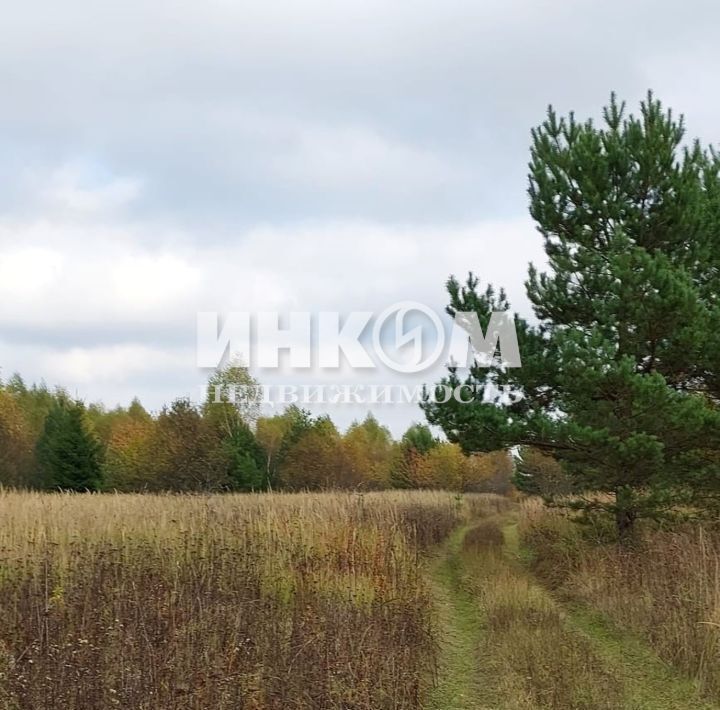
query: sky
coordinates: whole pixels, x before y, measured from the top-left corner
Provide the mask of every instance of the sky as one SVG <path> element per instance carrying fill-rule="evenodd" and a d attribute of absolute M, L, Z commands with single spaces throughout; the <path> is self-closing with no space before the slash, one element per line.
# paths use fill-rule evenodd
<path fill-rule="evenodd" d="M 686 118 L 689 135 L 718 143 L 720 47 L 717 42 L 720 8 L 718 2 L 513 0 L 275 1 L 211 0 L 204 2 L 129 0 L 115 7 L 87 0 L 7 2 L 0 27 L 0 364 L 3 378 L 18 370 L 26 380 L 61 384 L 78 397 L 112 406 L 128 403 L 136 395 L 153 411 L 178 396 L 196 396 L 208 373 L 196 365 L 196 313 L 201 312 L 381 311 L 399 301 L 417 301 L 443 314 L 447 276 L 474 271 L 483 281 L 505 286 L 517 311 L 530 316 L 523 286 L 529 260 L 543 264 L 542 242 L 527 214 L 527 166 L 531 128 L 542 121 L 548 104 L 582 118 L 598 115 L 613 89 L 634 109 L 649 89 Z M 264 383 L 391 383 L 402 381 L 389 371 L 359 372 L 344 367 L 340 371 L 254 372 Z M 342 428 L 370 409 L 397 434 L 423 415 L 416 406 L 323 406 Z M 411 384 L 436 381 L 442 364 L 403 380 Z"/>

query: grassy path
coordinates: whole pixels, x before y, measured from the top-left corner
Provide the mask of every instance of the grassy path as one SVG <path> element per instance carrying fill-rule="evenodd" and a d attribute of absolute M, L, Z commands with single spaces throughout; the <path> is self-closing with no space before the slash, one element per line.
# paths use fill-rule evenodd
<path fill-rule="evenodd" d="M 664 662 L 640 639 L 619 629 L 601 614 L 579 605 L 564 606 L 568 628 L 588 639 L 594 652 L 618 680 L 624 691 L 624 710 L 716 710 L 719 706 L 703 700 L 694 684 Z M 522 557 L 516 523 L 507 523 L 503 528 L 506 550 L 511 563 L 519 564 Z"/>
<path fill-rule="evenodd" d="M 453 533 L 432 565 L 431 576 L 442 633 L 439 679 L 427 705 L 428 710 L 680 710 L 708 710 L 720 707 L 702 700 L 693 684 L 659 659 L 643 641 L 618 630 L 602 616 L 590 610 L 560 603 L 536 580 L 523 564 L 516 523 L 510 514 L 496 519 L 504 541 L 501 549 L 476 545 L 464 546 L 465 537 L 476 526 L 464 526 Z"/>
<path fill-rule="evenodd" d="M 464 537 L 469 527 L 463 526 L 454 532 L 443 547 L 431 570 L 431 579 L 436 601 L 440 626 L 443 630 L 440 651 L 441 655 L 439 677 L 427 707 L 433 710 L 479 710 L 492 708 L 483 697 L 483 678 L 478 656 L 483 620 L 476 598 L 463 585 L 464 569 L 460 554 Z"/>

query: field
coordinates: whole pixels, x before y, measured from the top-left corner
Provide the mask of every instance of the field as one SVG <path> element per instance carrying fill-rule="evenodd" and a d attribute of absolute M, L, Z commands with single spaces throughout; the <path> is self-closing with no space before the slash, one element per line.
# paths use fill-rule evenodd
<path fill-rule="evenodd" d="M 6 493 L 0 495 L 0 706 L 4 708 L 153 708 L 418 708 L 435 673 L 437 648 L 430 593 L 423 574 L 423 551 L 442 540 L 460 522 L 498 504 L 492 497 L 459 497 L 440 493 L 357 495 L 346 494 L 227 496 L 119 496 Z"/>
<path fill-rule="evenodd" d="M 638 549 L 622 550 L 607 540 L 607 527 L 581 527 L 532 500 L 519 503 L 498 496 L 419 492 L 228 495 L 60 495 L 2 492 L 0 496 L 0 704 L 1 710 L 186 709 L 247 708 L 367 710 L 398 709 L 458 710 L 503 709 L 593 710 L 714 708 L 720 698 L 720 539 L 711 527 L 646 531 Z"/>

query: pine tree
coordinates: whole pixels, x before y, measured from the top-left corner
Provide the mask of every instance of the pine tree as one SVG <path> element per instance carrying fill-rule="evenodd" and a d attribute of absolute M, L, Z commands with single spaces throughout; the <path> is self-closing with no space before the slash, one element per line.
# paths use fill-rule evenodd
<path fill-rule="evenodd" d="M 401 441 L 401 445 L 407 450 L 413 450 L 421 455 L 427 454 L 432 449 L 439 445 L 440 442 L 434 437 L 430 428 L 422 424 L 412 423 L 403 435 Z"/>
<path fill-rule="evenodd" d="M 97 490 L 100 484 L 100 445 L 86 426 L 84 405 L 80 402 L 72 402 L 60 397 L 55 403 L 46 417 L 44 428 L 37 445 L 37 455 L 46 488 L 79 491 L 90 491 Z"/>
<path fill-rule="evenodd" d="M 259 491 L 268 487 L 268 477 L 264 450 L 259 444 L 255 435 L 248 425 L 240 421 L 223 441 L 224 446 L 229 460 L 229 475 L 235 488 L 244 491 Z"/>
<path fill-rule="evenodd" d="M 605 510 L 614 514 L 620 537 L 629 538 L 636 519 L 667 514 L 680 503 L 704 503 L 717 489 L 720 422 L 716 405 L 720 396 L 720 310 L 716 296 L 720 291 L 720 159 L 696 142 L 683 149 L 684 125 L 649 94 L 638 117 L 625 115 L 625 106 L 612 98 L 601 127 L 570 117 L 559 119 L 551 107 L 546 121 L 533 131 L 529 181 L 530 211 L 543 238 L 550 269 L 541 274 L 531 263 L 526 288 L 538 322 L 532 324 L 515 316 L 523 367 L 506 370 L 498 358 L 491 369 L 472 366 L 466 382 L 479 388 L 473 403 L 424 404 L 427 417 L 467 451 L 485 451 L 517 444 L 533 445 L 559 459 L 577 487 L 610 495 L 577 498 L 573 505 L 582 511 Z M 472 274 L 464 285 L 449 279 L 450 312 L 475 311 L 486 328 L 492 311 L 509 309 L 504 292 L 484 289 Z M 456 386 L 464 378 L 452 367 L 445 383 Z"/>

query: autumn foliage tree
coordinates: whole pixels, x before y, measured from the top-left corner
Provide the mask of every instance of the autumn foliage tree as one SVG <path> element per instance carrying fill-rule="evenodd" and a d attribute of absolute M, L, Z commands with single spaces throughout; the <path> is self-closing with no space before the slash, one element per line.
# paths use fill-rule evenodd
<path fill-rule="evenodd" d="M 426 425 L 416 423 L 411 425 L 403 435 L 398 445 L 394 449 L 390 473 L 390 481 L 392 486 L 398 488 L 413 488 L 418 487 L 418 481 L 420 477 L 420 467 L 424 458 L 439 442 Z"/>
<path fill-rule="evenodd" d="M 339 476 L 343 462 L 343 453 L 342 440 L 335 426 L 328 416 L 322 416 L 311 422 L 290 445 L 284 456 L 279 470 L 278 481 L 285 488 L 292 490 L 314 490 L 337 487 Z"/>
<path fill-rule="evenodd" d="M 573 481 L 563 468 L 561 463 L 551 456 L 533 447 L 525 446 L 519 449 L 516 461 L 516 469 L 512 480 L 516 488 L 524 493 L 543 496 L 550 501 L 557 496 L 567 496 L 573 492 Z"/>
<path fill-rule="evenodd" d="M 380 424 L 371 413 L 363 421 L 353 423 L 343 437 L 344 461 L 344 470 L 341 483 L 343 487 L 382 489 L 390 486 L 390 477 L 393 448 L 393 443 L 391 435 L 388 429 Z"/>
<path fill-rule="evenodd" d="M 468 492 L 491 493 L 502 495 L 509 495 L 513 490 L 513 485 L 515 470 L 513 459 L 509 451 L 504 450 L 473 454 L 466 457 L 463 473 L 462 490 Z"/>
<path fill-rule="evenodd" d="M 0 485 L 23 488 L 30 487 L 33 483 L 34 456 L 32 432 L 19 405 L 11 393 L 0 388 Z"/>
<path fill-rule="evenodd" d="M 154 471 L 153 450 L 153 435 L 156 423 L 137 401 L 129 409 L 124 417 L 115 418 L 108 433 L 103 468 L 103 485 L 106 490 L 127 491 L 136 491 L 156 487 L 152 477 Z"/>
<path fill-rule="evenodd" d="M 458 445 L 444 442 L 438 444 L 427 451 L 427 453 L 419 458 L 415 472 L 414 488 L 429 488 L 462 491 L 467 459 Z"/>
<path fill-rule="evenodd" d="M 149 449 L 152 453 L 152 460 L 148 462 L 150 487 L 162 490 L 189 491 L 207 491 L 228 489 L 230 485 L 228 461 L 222 452 L 222 438 L 219 431 L 213 424 L 202 417 L 200 410 L 187 399 L 180 398 L 162 410 L 150 435 Z"/>
<path fill-rule="evenodd" d="M 341 434 L 328 416 L 315 416 L 293 404 L 274 416 L 259 416 L 254 404 L 214 399 L 217 383 L 253 386 L 254 381 L 242 366 L 234 364 L 211 375 L 206 399 L 198 404 L 182 398 L 152 414 L 136 398 L 128 405 L 108 409 L 98 402 L 87 406 L 71 400 L 65 392 L 41 386 L 26 386 L 18 375 L 0 387 L 0 486 L 72 490 L 100 490 L 116 492 L 203 492 L 283 490 L 379 490 L 396 487 L 487 491 L 492 474 L 508 480 L 501 467 L 489 463 L 494 454 L 481 457 L 466 457 L 456 445 L 438 440 L 427 426 L 414 423 L 397 442 L 371 413 Z"/>

